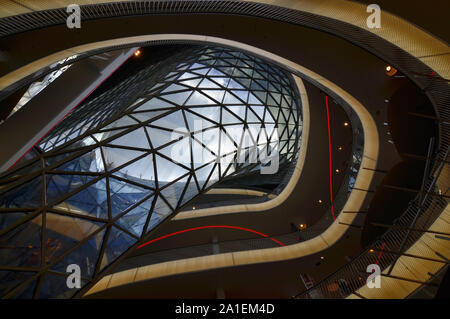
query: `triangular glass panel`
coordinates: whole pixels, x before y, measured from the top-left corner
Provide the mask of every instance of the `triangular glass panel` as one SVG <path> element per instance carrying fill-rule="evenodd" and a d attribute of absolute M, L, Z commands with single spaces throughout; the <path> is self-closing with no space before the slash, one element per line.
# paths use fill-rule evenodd
<path fill-rule="evenodd" d="M 200 83 L 199 88 L 220 88 L 220 86 L 210 80 L 206 78 Z"/>
<path fill-rule="evenodd" d="M 175 112 L 165 116 L 151 123 L 151 125 L 157 126 L 163 128 L 173 130 L 177 130 L 182 132 L 186 132 L 186 125 L 184 119 L 183 114 L 181 110 L 179 110 Z"/>
<path fill-rule="evenodd" d="M 217 183 L 220 177 L 219 172 L 219 165 L 216 165 L 214 169 L 213 168 L 213 172 L 210 177 L 208 181 L 205 186 L 205 188 L 208 188 L 214 184 Z"/>
<path fill-rule="evenodd" d="M 232 113 L 223 108 L 222 111 L 222 124 L 235 124 L 242 123 L 242 120 L 241 120 L 236 116 Z"/>
<path fill-rule="evenodd" d="M 167 108 L 171 108 L 175 107 L 174 105 L 162 100 L 155 97 L 154 97 L 137 108 L 133 111 L 144 111 L 160 109 Z"/>
<path fill-rule="evenodd" d="M 101 270 L 105 267 L 110 264 L 114 261 L 135 243 L 137 240 L 124 232 L 113 226 L 112 225 L 108 238 L 108 240 L 102 260 L 101 265 Z"/>
<path fill-rule="evenodd" d="M 109 142 L 109 144 L 114 145 L 130 147 L 136 148 L 145 149 L 149 150 L 150 148 L 145 131 L 143 127 L 141 127 L 131 132 L 121 136 Z"/>
<path fill-rule="evenodd" d="M 46 174 L 46 199 L 47 203 L 52 203 L 56 201 L 60 198 L 69 193 L 77 189 L 82 187 L 86 184 L 93 180 L 96 176 L 82 175 L 74 175 L 52 174 Z"/>
<path fill-rule="evenodd" d="M 17 267 L 40 267 L 41 261 L 41 244 L 42 216 L 41 214 L 31 220 L 18 226 L 6 233 L 0 236 L 0 266 Z"/>
<path fill-rule="evenodd" d="M 21 284 L 28 280 L 35 275 L 35 272 L 29 272 L 7 271 L 0 271 L 0 298 L 4 298 L 15 288 Z M 35 289 L 38 279 L 35 279 L 15 293 L 12 297 L 16 299 L 33 299 Z"/>
<path fill-rule="evenodd" d="M 134 117 L 138 120 L 142 122 L 146 122 L 144 124 L 150 123 L 152 122 L 151 120 L 163 114 L 168 113 L 168 110 L 162 110 L 158 111 L 150 111 L 146 112 L 134 113 L 131 115 Z"/>
<path fill-rule="evenodd" d="M 247 114 L 247 123 L 256 123 L 254 122 L 258 123 L 262 122 L 262 120 L 258 118 L 250 108 L 249 107 Z"/>
<path fill-rule="evenodd" d="M 213 105 L 218 103 L 216 102 L 215 102 L 206 96 L 202 94 L 199 92 L 195 91 L 186 103 L 185 105 L 187 106 L 198 105 Z"/>
<path fill-rule="evenodd" d="M 264 104 L 266 103 L 267 96 L 267 92 L 253 91 L 253 93 L 261 102 L 258 103 L 254 102 L 250 96 L 249 101 L 249 103 L 252 104 L 261 104 L 262 101 L 263 105 Z"/>
<path fill-rule="evenodd" d="M 172 132 L 158 128 L 150 127 L 146 127 L 146 129 L 149 135 L 153 148 L 157 148 L 163 145 L 165 145 L 181 138 L 185 136 L 185 134 L 182 134 L 175 131 L 172 131 Z"/>
<path fill-rule="evenodd" d="M 184 205 L 186 202 L 190 200 L 194 197 L 199 194 L 199 189 L 198 191 L 197 185 L 194 178 L 192 177 L 191 177 L 189 182 L 186 186 L 186 190 L 184 194 L 181 202 L 180 205 Z"/>
<path fill-rule="evenodd" d="M 214 107 L 208 107 L 190 108 L 191 113 L 192 112 L 201 115 L 216 123 L 219 123 L 220 117 L 220 111 L 221 107 L 217 106 L 212 106 Z"/>
<path fill-rule="evenodd" d="M 59 275 L 47 272 L 43 275 L 44 277 L 41 286 L 39 294 L 39 299 L 68 299 L 72 297 L 77 291 L 77 289 L 68 288 L 67 281 L 68 273 L 64 273 L 64 275 Z M 86 283 L 81 280 L 81 284 L 83 285 Z"/>
<path fill-rule="evenodd" d="M 174 163 L 183 165 L 190 168 L 191 162 L 191 155 L 190 136 L 186 135 L 181 139 L 176 141 L 158 150 L 158 153 L 162 154 L 171 159 Z"/>
<path fill-rule="evenodd" d="M 165 218 L 171 214 L 172 214 L 172 210 L 171 209 L 164 201 L 159 195 L 158 197 L 154 207 L 149 223 L 146 231 L 147 233 L 154 228 Z"/>
<path fill-rule="evenodd" d="M 195 134 L 195 137 L 213 152 L 214 152 L 214 154 L 218 155 L 219 146 L 220 140 L 219 142 L 220 130 L 219 128 L 213 128 L 211 129 L 206 130 L 201 134 L 203 135 Z M 231 117 L 231 113 L 229 113 L 230 115 Z"/>
<path fill-rule="evenodd" d="M 161 193 L 169 204 L 175 209 L 176 209 L 178 205 L 177 205 L 179 201 L 186 184 L 189 175 L 186 175 L 186 176 L 182 178 L 176 182 L 170 185 L 165 187 L 160 190 Z M 162 187 L 162 184 L 159 184 L 160 188 Z"/>
<path fill-rule="evenodd" d="M 126 229 L 135 235 L 139 237 L 142 233 L 148 216 L 150 212 L 151 206 L 154 198 L 152 195 L 151 197 L 136 207 L 131 210 L 126 214 L 115 222 L 122 227 Z"/>
<path fill-rule="evenodd" d="M 91 185 L 77 193 L 60 203 L 55 205 L 52 207 L 61 211 L 66 211 L 70 213 L 74 213 L 80 215 L 88 215 L 104 219 L 108 219 L 108 209 L 107 200 L 106 183 L 105 179 L 102 179 Z"/>
<path fill-rule="evenodd" d="M 248 99 L 249 93 L 249 91 L 243 90 L 232 90 L 232 93 L 236 96 L 244 103 L 246 103 Z"/>
<path fill-rule="evenodd" d="M 133 162 L 117 171 L 113 173 L 120 177 L 131 180 L 144 185 L 152 186 L 155 180 L 155 177 L 153 161 L 153 154 L 149 154 L 138 160 Z"/>
<path fill-rule="evenodd" d="M 210 68 L 212 69 L 208 72 L 208 76 L 224 76 L 226 75 L 215 68 Z"/>
<path fill-rule="evenodd" d="M 187 79 L 194 78 L 198 77 L 198 75 L 191 73 L 188 72 L 184 73 L 180 78 L 179 76 L 178 80 L 182 80 Z"/>
<path fill-rule="evenodd" d="M 123 128 L 121 129 L 112 129 L 105 131 L 101 131 L 100 133 L 96 133 L 92 135 L 96 142 L 100 142 L 119 134 L 124 131 L 128 129 L 129 128 Z"/>
<path fill-rule="evenodd" d="M 78 157 L 55 168 L 55 170 L 74 172 L 78 171 L 81 172 L 104 172 L 104 167 L 101 152 L 99 147 L 93 150 Z"/>
<path fill-rule="evenodd" d="M 222 130 L 221 133 L 220 155 L 221 156 L 231 153 L 235 154 L 237 149 L 237 146 L 235 146 L 233 140 L 229 137 L 228 136 L 225 131 Z"/>
<path fill-rule="evenodd" d="M 202 90 L 203 93 L 209 97 L 218 102 L 216 103 L 213 104 L 223 103 L 222 102 L 225 92 L 225 90 Z"/>
<path fill-rule="evenodd" d="M 228 92 L 225 95 L 223 102 L 223 104 L 242 104 L 245 102 L 243 102 L 237 98 L 237 97 L 232 94 Z"/>
<path fill-rule="evenodd" d="M 71 264 L 75 264 L 79 266 L 83 277 L 90 278 L 94 275 L 95 270 L 103 242 L 106 229 L 107 228 L 103 228 L 86 242 L 63 259 L 54 266 L 53 266 L 52 270 L 62 273 L 67 273 L 67 266 Z"/>
<path fill-rule="evenodd" d="M 230 80 L 230 78 L 226 77 L 212 77 L 214 78 L 209 78 L 213 81 L 217 83 L 221 86 L 225 88 L 229 87 L 228 86 L 228 84 Z"/>
<path fill-rule="evenodd" d="M 105 160 L 106 164 L 106 170 L 111 171 L 124 164 L 144 154 L 144 151 L 132 150 L 127 149 L 104 146 L 102 147 Z"/>
<path fill-rule="evenodd" d="M 168 87 L 161 91 L 161 95 L 162 94 L 170 92 L 177 91 L 186 90 L 186 87 L 176 84 L 172 84 L 168 86 Z"/>
<path fill-rule="evenodd" d="M 180 166 L 166 159 L 159 155 L 156 155 L 157 175 L 159 184 L 160 183 L 170 182 L 174 180 L 175 180 L 185 174 L 189 172 L 188 171 Z"/>
<path fill-rule="evenodd" d="M 183 105 L 191 93 L 191 91 L 184 91 L 186 92 L 174 93 L 163 95 L 160 96 L 160 97 L 173 103 L 180 106 Z"/>
<path fill-rule="evenodd" d="M 1 211 L 0 209 L 0 230 L 1 230 L 18 221 L 26 217 L 31 212 L 11 212 Z"/>
<path fill-rule="evenodd" d="M 211 68 L 204 68 L 202 69 L 192 70 L 193 73 L 201 75 L 205 75 L 210 69 Z"/>
<path fill-rule="evenodd" d="M 230 106 L 226 106 L 228 110 L 232 112 L 235 115 L 240 118 L 243 123 L 245 120 L 246 107 L 243 105 L 228 105 Z"/>
<path fill-rule="evenodd" d="M 263 103 L 250 92 L 249 95 L 248 103 L 251 104 L 262 105 Z"/>
<path fill-rule="evenodd" d="M 205 148 L 196 140 L 196 139 L 198 135 L 200 139 L 201 134 L 200 132 L 200 134 L 196 134 L 196 138 L 193 139 L 193 146 L 192 144 L 193 149 L 192 154 L 193 152 L 193 159 L 194 163 L 193 164 L 194 168 L 196 168 L 205 164 L 216 160 L 217 156 L 212 154 L 209 150 Z"/>
<path fill-rule="evenodd" d="M 47 212 L 46 215 L 46 238 L 45 261 L 47 264 L 51 263 L 63 253 L 74 247 L 77 243 L 88 237 L 105 224 L 89 220 Z"/>
<path fill-rule="evenodd" d="M 123 127 L 130 126 L 138 124 L 136 121 L 128 116 L 124 116 L 119 119 L 104 127 L 101 129 L 104 130 L 113 129 Z"/>
<path fill-rule="evenodd" d="M 201 130 L 203 130 L 207 128 L 216 126 L 217 124 L 203 118 L 189 111 L 185 112 L 186 119 L 188 123 L 190 133 L 191 132 L 197 132 Z"/>
<path fill-rule="evenodd" d="M 202 79 L 200 78 L 196 79 L 193 79 L 181 81 L 179 83 L 190 87 L 194 87 L 194 88 L 198 86 L 198 85 Z"/>
<path fill-rule="evenodd" d="M 152 193 L 152 191 L 148 189 L 143 188 L 114 178 L 109 178 L 110 192 L 111 208 L 112 218 L 119 214 L 125 211 L 132 206 L 136 204 L 146 197 Z"/>
<path fill-rule="evenodd" d="M 6 208 L 29 207 L 35 207 L 43 205 L 42 200 L 42 178 L 39 176 L 30 181 L 8 191 L 3 194 L 0 198 L 0 208 Z"/>
<path fill-rule="evenodd" d="M 196 170 L 195 173 L 198 182 L 201 189 L 202 187 L 202 190 L 210 174 L 212 169 L 216 163 L 214 162 Z"/>
<path fill-rule="evenodd" d="M 205 65 L 197 63 L 192 64 L 189 68 L 191 70 L 195 69 L 204 68 L 205 66 Z"/>

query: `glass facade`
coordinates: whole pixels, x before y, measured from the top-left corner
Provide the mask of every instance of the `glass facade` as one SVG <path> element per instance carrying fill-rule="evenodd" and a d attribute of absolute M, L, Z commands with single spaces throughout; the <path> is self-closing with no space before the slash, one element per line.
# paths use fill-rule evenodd
<path fill-rule="evenodd" d="M 68 264 L 77 264 L 81 270 L 81 286 L 94 281 L 123 254 L 145 238 L 147 234 L 164 220 L 180 211 L 188 202 L 224 180 L 258 171 L 262 174 L 275 174 L 280 163 L 292 163 L 297 159 L 302 130 L 301 107 L 292 77 L 276 67 L 252 55 L 221 47 L 193 46 L 171 55 L 162 61 L 140 70 L 119 84 L 78 107 L 34 148 L 34 157 L 0 176 L 0 297 L 69 298 L 78 290 L 68 288 L 66 282 Z"/>

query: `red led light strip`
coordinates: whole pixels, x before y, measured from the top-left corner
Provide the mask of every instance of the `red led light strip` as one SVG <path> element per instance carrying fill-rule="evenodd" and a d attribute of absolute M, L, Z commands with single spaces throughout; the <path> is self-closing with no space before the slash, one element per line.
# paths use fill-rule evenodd
<path fill-rule="evenodd" d="M 187 232 L 192 231 L 203 229 L 214 228 L 221 228 L 236 229 L 254 233 L 271 240 L 281 246 L 286 246 L 274 238 L 269 238 L 269 236 L 265 234 L 258 232 L 254 230 L 242 227 L 235 226 L 221 225 L 211 225 L 209 226 L 203 226 L 191 228 L 171 233 L 171 234 L 164 235 L 155 239 L 149 241 L 137 247 L 137 249 L 139 249 L 145 246 L 160 240 L 163 239 L 179 234 Z"/>
<path fill-rule="evenodd" d="M 331 208 L 333 219 L 334 221 L 335 219 L 334 207 L 333 200 L 333 190 L 332 169 L 332 153 L 331 134 L 330 117 L 329 113 L 329 109 L 328 96 L 325 96 L 327 115 L 328 135 L 329 156 L 329 172 L 330 180 L 329 178 L 330 184 L 330 192 Z"/>

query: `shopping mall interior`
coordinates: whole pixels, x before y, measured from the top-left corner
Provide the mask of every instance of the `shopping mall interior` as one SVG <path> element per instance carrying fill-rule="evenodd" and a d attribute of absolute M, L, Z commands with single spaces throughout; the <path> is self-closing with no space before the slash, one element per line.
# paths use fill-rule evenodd
<path fill-rule="evenodd" d="M 0 299 L 127 299 L 437 299 L 450 297 L 450 96 L 449 1 L 420 1 L 364 0 L 183 0 L 127 1 L 87 0 L 0 0 L 0 229 Z"/>

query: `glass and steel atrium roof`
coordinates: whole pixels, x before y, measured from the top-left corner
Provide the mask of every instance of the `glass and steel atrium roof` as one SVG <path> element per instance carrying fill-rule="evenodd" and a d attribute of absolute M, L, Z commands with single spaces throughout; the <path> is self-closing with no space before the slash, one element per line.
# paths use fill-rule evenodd
<path fill-rule="evenodd" d="M 0 296 L 32 297 L 68 297 L 77 291 L 66 287 L 67 265 L 76 264 L 80 266 L 84 285 L 94 280 L 110 265 L 165 219 L 177 213 L 187 203 L 224 179 L 256 171 L 276 173 L 279 163 L 292 162 L 297 159 L 301 135 L 301 115 L 298 95 L 290 75 L 254 56 L 226 48 L 195 46 L 173 55 L 161 62 L 141 70 L 118 85 L 77 108 L 41 142 L 37 149 L 40 155 L 14 170 L 0 176 L 0 282 Z"/>

